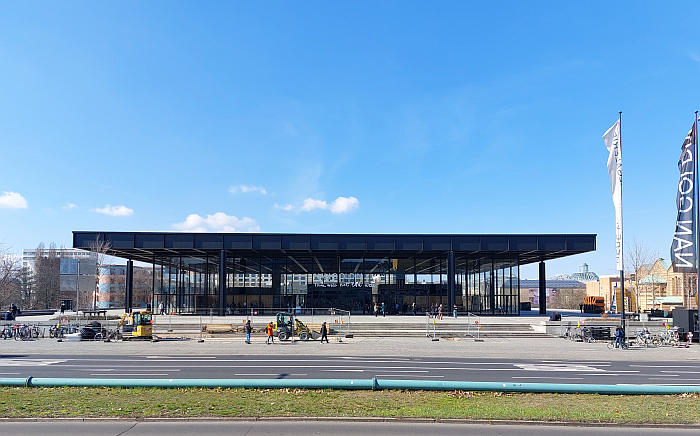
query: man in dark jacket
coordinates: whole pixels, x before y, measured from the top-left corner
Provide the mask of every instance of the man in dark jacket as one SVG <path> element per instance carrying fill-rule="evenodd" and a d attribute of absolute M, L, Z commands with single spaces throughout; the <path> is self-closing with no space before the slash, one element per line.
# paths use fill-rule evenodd
<path fill-rule="evenodd" d="M 250 339 L 252 331 L 251 321 L 249 319 L 245 325 L 246 341 L 247 344 L 250 344 Z"/>
<path fill-rule="evenodd" d="M 327 335 L 328 331 L 327 327 L 326 322 L 323 322 L 320 333 L 321 333 L 321 345 L 323 342 L 325 338 L 326 343 L 330 343 L 329 342 Z"/>

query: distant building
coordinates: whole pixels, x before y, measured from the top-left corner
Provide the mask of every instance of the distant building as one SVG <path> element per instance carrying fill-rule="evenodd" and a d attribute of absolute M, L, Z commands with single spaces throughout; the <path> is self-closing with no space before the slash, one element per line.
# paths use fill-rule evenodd
<path fill-rule="evenodd" d="M 78 294 L 83 295 L 92 295 L 95 289 L 96 283 L 95 275 L 97 258 L 96 254 L 89 251 L 72 248 L 56 248 L 55 250 L 59 263 L 60 300 L 67 302 L 66 309 L 73 310 L 78 306 L 75 301 Z M 24 249 L 22 256 L 22 266 L 27 269 L 33 274 L 35 273 L 36 259 L 36 249 Z M 49 253 L 49 249 L 44 249 L 44 256 L 47 257 Z M 86 297 L 81 297 L 81 304 L 86 303 L 82 300 Z"/>
<path fill-rule="evenodd" d="M 586 294 L 586 284 L 572 279 L 567 275 L 563 274 L 546 279 L 546 307 L 553 309 L 579 309 Z M 533 306 L 539 306 L 539 280 L 520 279 L 521 301 L 530 301 Z"/>
<path fill-rule="evenodd" d="M 599 277 L 593 272 L 589 272 L 588 266 L 586 263 L 582 263 L 579 267 L 579 272 L 572 274 L 571 277 L 573 279 L 585 283 L 591 282 L 595 282 L 599 281 Z"/>
<path fill-rule="evenodd" d="M 638 292 L 640 306 L 643 310 L 654 309 L 671 310 L 675 307 L 682 306 L 689 308 L 697 308 L 697 277 L 696 272 L 686 272 L 673 266 L 671 260 L 659 258 L 652 264 L 644 265 L 637 271 L 639 286 Z"/>
<path fill-rule="evenodd" d="M 55 249 L 57 257 L 69 259 L 88 260 L 92 260 L 96 259 L 96 254 L 86 250 L 71 248 L 66 248 L 64 247 Z M 28 268 L 33 272 L 35 265 L 36 253 L 37 249 L 24 249 L 22 255 L 22 267 Z M 44 249 L 44 255 L 48 256 L 49 249 Z M 94 271 L 90 273 L 94 275 Z"/>
<path fill-rule="evenodd" d="M 621 303 L 621 293 L 619 287 L 620 275 L 606 275 L 598 277 L 598 281 L 591 281 L 586 283 L 586 295 L 605 297 L 606 311 L 620 312 L 622 308 Z M 634 311 L 636 306 L 636 299 L 633 292 L 630 292 L 630 282 L 626 277 L 625 287 L 627 291 L 625 297 L 627 303 L 625 307 L 625 311 Z M 613 294 L 615 294 L 615 303 L 613 306 Z"/>

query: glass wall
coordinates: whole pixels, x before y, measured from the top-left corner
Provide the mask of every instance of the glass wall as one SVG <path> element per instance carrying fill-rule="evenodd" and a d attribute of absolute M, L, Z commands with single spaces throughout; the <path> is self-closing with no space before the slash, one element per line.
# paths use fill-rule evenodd
<path fill-rule="evenodd" d="M 259 308 L 287 310 L 297 307 L 332 308 L 345 309 L 357 314 L 371 314 L 375 303 L 380 306 L 384 304 L 387 313 L 411 313 L 414 307 L 417 313 L 423 313 L 442 304 L 446 313 L 450 313 L 448 289 L 448 253 L 439 256 L 403 258 L 376 258 L 298 255 L 274 258 L 268 257 L 243 257 L 227 256 L 224 281 L 225 297 L 223 304 L 227 314 L 236 314 Z M 199 257 L 166 256 L 154 258 L 152 300 L 155 308 L 162 302 L 167 313 L 217 313 L 219 306 L 219 256 L 204 255 Z M 455 304 L 460 312 L 468 311 L 475 314 L 510 315 L 519 313 L 518 259 L 471 259 L 456 252 L 455 260 Z"/>

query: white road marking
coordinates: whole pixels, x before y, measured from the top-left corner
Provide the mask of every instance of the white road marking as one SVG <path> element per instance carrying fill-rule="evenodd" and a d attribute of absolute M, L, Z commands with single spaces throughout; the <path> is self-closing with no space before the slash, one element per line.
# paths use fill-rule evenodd
<path fill-rule="evenodd" d="M 402 377 L 405 375 L 399 374 L 375 374 L 375 378 L 378 377 Z M 413 377 L 422 378 L 444 378 L 444 376 L 438 375 L 416 375 Z"/>
<path fill-rule="evenodd" d="M 510 377 L 513 379 L 553 379 L 574 380 L 583 380 L 583 377 L 560 377 L 552 376 L 548 377 L 538 376 L 533 376 L 529 377 L 525 376 L 520 376 L 516 377 Z"/>
<path fill-rule="evenodd" d="M 628 366 L 632 367 L 653 368 L 698 368 L 698 365 L 639 365 L 631 364 Z"/>
<path fill-rule="evenodd" d="M 184 359 L 216 359 L 216 356 L 145 356 L 146 359 L 171 359 L 175 358 Z"/>
<path fill-rule="evenodd" d="M 247 377 L 254 376 L 261 376 L 278 377 L 282 374 L 279 373 L 236 373 L 235 376 L 249 376 Z M 287 374 L 290 376 L 299 376 L 306 375 L 308 374 Z"/>
<path fill-rule="evenodd" d="M 64 363 L 68 360 L 58 360 L 36 359 L 0 359 L 0 367 L 17 366 L 45 366 L 62 363 Z"/>
<path fill-rule="evenodd" d="M 110 377 L 125 376 L 131 377 L 136 376 L 149 376 L 147 377 L 156 376 L 162 376 L 164 377 L 169 375 L 166 373 L 160 373 L 138 374 L 122 374 L 112 373 L 108 374 L 100 373 L 94 373 L 89 375 L 94 376 L 102 376 L 109 375 Z"/>
<path fill-rule="evenodd" d="M 534 364 L 527 363 L 523 364 L 515 364 L 514 366 L 526 371 L 559 372 L 604 372 L 605 370 L 600 368 L 596 368 L 592 366 L 586 365 L 562 363 L 552 364 Z"/>

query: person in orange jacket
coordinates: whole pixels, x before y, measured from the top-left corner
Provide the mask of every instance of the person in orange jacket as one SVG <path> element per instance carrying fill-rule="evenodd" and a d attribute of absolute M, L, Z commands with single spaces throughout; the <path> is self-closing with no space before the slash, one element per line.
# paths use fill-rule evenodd
<path fill-rule="evenodd" d="M 269 322 L 267 325 L 266 329 L 268 337 L 266 340 L 266 344 L 270 344 L 274 343 L 273 334 L 273 326 L 272 322 Z"/>

